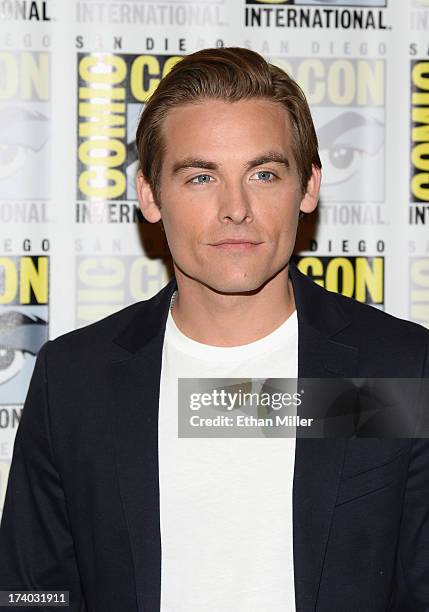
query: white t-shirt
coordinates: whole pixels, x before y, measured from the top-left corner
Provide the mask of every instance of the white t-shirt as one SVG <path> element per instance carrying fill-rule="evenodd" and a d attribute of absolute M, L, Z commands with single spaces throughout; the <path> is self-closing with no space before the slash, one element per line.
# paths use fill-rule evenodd
<path fill-rule="evenodd" d="M 170 312 L 167 320 L 162 360 L 159 414 L 159 456 L 161 555 L 161 612 L 282 612 L 295 610 L 293 562 L 292 491 L 296 438 L 178 438 L 177 377 L 232 378 L 297 378 L 298 332 L 296 310 L 282 325 L 265 337 L 249 344 L 231 347 L 218 347 L 197 342 L 184 335 L 177 327 Z"/>

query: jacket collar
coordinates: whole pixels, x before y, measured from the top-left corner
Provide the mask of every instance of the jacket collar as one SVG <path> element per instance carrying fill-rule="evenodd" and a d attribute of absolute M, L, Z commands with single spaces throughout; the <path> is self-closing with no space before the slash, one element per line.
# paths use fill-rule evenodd
<path fill-rule="evenodd" d="M 177 287 L 177 283 L 174 276 L 164 288 L 149 300 L 141 303 L 141 307 L 127 325 L 114 340 L 114 342 L 131 353 L 136 353 L 155 337 L 164 336 L 165 328 L 171 300 L 173 294 Z"/>
<path fill-rule="evenodd" d="M 350 320 L 347 314 L 330 294 L 319 287 L 305 275 L 299 271 L 294 262 L 289 263 L 289 275 L 293 288 L 300 331 L 302 327 L 310 327 L 318 334 L 325 337 L 331 337 L 349 325 Z M 157 336 L 163 337 L 172 296 L 178 285 L 174 276 L 164 288 L 148 301 L 142 302 L 141 307 L 133 318 L 114 341 L 118 345 L 132 353 L 136 353 L 148 342 Z"/>

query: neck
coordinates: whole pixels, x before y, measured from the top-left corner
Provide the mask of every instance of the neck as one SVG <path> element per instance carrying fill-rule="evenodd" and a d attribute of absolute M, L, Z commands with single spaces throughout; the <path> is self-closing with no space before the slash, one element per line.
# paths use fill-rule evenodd
<path fill-rule="evenodd" d="M 209 345 L 226 347 L 246 344 L 263 338 L 281 325 L 296 309 L 291 281 L 288 277 L 288 265 L 257 292 L 238 294 L 219 293 L 198 282 L 180 273 L 176 273 L 178 292 L 172 308 L 173 319 L 180 331 L 193 340 Z"/>

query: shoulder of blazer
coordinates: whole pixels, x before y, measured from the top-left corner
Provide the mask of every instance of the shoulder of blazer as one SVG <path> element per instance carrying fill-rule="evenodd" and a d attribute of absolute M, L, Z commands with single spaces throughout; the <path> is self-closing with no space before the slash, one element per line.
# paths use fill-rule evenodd
<path fill-rule="evenodd" d="M 65 354 L 72 355 L 89 353 L 93 355 L 102 355 L 114 358 L 119 358 L 128 352 L 115 340 L 123 336 L 132 341 L 139 343 L 145 335 L 152 333 L 155 329 L 161 325 L 167 314 L 171 296 L 177 286 L 174 276 L 159 292 L 149 299 L 137 302 L 95 322 L 80 328 L 65 333 L 50 341 L 50 352 L 59 355 Z"/>
<path fill-rule="evenodd" d="M 348 323 L 342 327 L 352 326 L 353 330 L 359 328 L 359 332 L 364 333 L 366 329 L 376 334 L 379 329 L 384 333 L 388 331 L 394 334 L 410 334 L 422 337 L 429 334 L 429 330 L 418 324 L 391 315 L 373 306 L 358 301 L 353 298 L 329 291 L 311 280 L 308 276 L 299 271 L 296 264 L 290 263 L 290 274 L 294 288 L 295 298 L 297 304 L 298 316 L 308 324 L 319 327 L 324 325 L 326 318 L 337 317 Z"/>
<path fill-rule="evenodd" d="M 373 306 L 359 302 L 352 298 L 329 291 L 313 282 L 310 278 L 299 271 L 295 265 L 291 264 L 290 275 L 293 283 L 299 321 L 303 328 L 308 326 L 317 329 L 318 333 L 338 343 L 354 347 L 358 350 L 361 364 L 365 366 L 363 371 L 379 372 L 370 376 L 414 376 L 421 370 L 422 364 L 427 358 L 429 343 L 429 330 L 419 324 L 398 318 Z"/>
<path fill-rule="evenodd" d="M 299 271 L 295 265 L 290 263 L 290 274 L 293 284 L 299 323 L 316 328 L 321 333 L 345 344 L 353 345 L 364 348 L 364 353 L 373 348 L 379 353 L 388 354 L 392 359 L 397 351 L 413 352 L 421 350 L 429 341 L 429 330 L 420 325 L 396 317 L 369 305 L 358 302 L 354 299 L 329 291 L 313 282 L 310 278 Z M 171 296 L 177 287 L 174 276 L 166 286 L 150 299 L 138 302 L 96 322 L 62 335 L 50 343 L 54 352 L 71 354 L 88 352 L 93 355 L 101 355 L 120 359 L 128 354 L 136 352 L 150 339 L 163 333 Z"/>
<path fill-rule="evenodd" d="M 423 326 L 414 322 L 397 317 L 374 306 L 360 302 L 352 298 L 341 295 L 331 293 L 350 317 L 351 324 L 351 328 L 364 336 L 368 334 L 374 337 L 390 335 L 394 341 L 399 341 L 402 339 L 406 342 L 408 338 L 419 340 L 429 339 L 429 330 Z"/>

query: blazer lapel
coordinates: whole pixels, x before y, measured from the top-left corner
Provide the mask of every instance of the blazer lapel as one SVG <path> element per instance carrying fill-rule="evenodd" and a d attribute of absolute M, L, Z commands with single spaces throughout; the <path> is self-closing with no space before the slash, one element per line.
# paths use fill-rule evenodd
<path fill-rule="evenodd" d="M 346 446 L 346 439 L 315 439 L 297 437 L 293 487 L 293 535 L 296 612 L 309 612 L 315 610 L 323 565 L 344 458 Z M 332 300 L 292 264 L 290 268 L 290 276 L 293 286 L 298 318 L 298 378 L 319 378 L 349 376 L 355 375 L 357 363 L 357 349 L 334 341 L 332 336 L 349 325 L 348 319 L 338 305 L 337 301 Z"/>
<path fill-rule="evenodd" d="M 163 340 L 171 296 L 176 286 L 174 278 L 159 294 L 144 304 L 136 317 L 115 341 L 129 352 L 128 358 L 111 363 L 112 417 L 120 494 L 130 538 L 129 542 L 133 556 L 138 612 L 152 612 L 160 609 L 161 579 L 161 549 L 159 493 L 158 440 L 158 412 Z"/>

